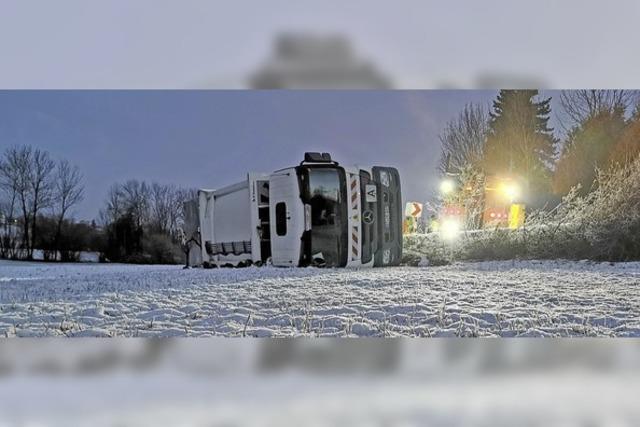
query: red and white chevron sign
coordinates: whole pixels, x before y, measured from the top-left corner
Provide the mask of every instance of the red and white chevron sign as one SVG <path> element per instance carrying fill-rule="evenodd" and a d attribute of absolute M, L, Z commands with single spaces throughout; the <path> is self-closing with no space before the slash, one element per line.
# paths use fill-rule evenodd
<path fill-rule="evenodd" d="M 410 216 L 415 218 L 419 218 L 422 216 L 423 206 L 421 203 L 415 202 L 408 202 L 406 205 L 405 212 L 405 216 Z"/>

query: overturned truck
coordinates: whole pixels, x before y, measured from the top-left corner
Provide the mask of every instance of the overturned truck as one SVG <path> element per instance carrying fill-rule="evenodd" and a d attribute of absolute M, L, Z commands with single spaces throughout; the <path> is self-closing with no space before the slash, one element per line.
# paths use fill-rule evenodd
<path fill-rule="evenodd" d="M 189 254 L 191 265 L 210 267 L 260 265 L 270 263 L 277 266 L 372 267 L 398 265 L 402 256 L 402 231 L 401 190 L 399 173 L 395 168 L 376 166 L 370 168 L 341 166 L 327 153 L 306 153 L 303 161 L 298 166 L 282 169 L 269 174 L 249 173 L 244 181 L 218 190 L 198 190 L 198 198 L 186 203 L 185 230 L 190 239 L 198 243 Z"/>

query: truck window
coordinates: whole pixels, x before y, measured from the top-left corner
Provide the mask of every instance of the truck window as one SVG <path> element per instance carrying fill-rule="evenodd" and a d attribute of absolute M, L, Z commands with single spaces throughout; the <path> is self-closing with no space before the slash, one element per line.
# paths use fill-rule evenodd
<path fill-rule="evenodd" d="M 341 177 L 337 170 L 328 168 L 324 169 L 313 169 L 309 170 L 308 194 L 311 207 L 311 257 L 316 262 L 322 262 L 329 266 L 339 266 L 343 264 L 344 246 L 348 240 L 344 235 L 346 231 L 346 218 L 345 195 L 342 190 Z"/>
<path fill-rule="evenodd" d="M 276 234 L 279 236 L 285 236 L 287 233 L 287 224 L 286 205 L 284 202 L 280 202 L 275 205 Z"/>

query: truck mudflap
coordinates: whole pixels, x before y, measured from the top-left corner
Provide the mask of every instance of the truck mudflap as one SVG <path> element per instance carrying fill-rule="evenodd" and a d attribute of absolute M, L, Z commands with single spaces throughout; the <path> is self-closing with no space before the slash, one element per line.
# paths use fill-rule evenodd
<path fill-rule="evenodd" d="M 372 167 L 373 179 L 377 184 L 377 233 L 378 243 L 374 258 L 374 266 L 395 266 L 399 265 L 402 258 L 403 237 L 402 236 L 402 211 L 401 188 L 400 177 L 397 169 L 386 167 Z"/>

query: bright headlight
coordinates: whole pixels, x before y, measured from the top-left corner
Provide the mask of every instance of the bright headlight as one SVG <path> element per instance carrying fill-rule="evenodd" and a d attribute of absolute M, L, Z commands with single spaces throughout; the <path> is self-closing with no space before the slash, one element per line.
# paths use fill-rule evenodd
<path fill-rule="evenodd" d="M 519 197 L 520 195 L 520 189 L 518 185 L 514 183 L 506 183 L 501 186 L 501 191 L 504 196 L 511 200 L 513 200 Z"/>
<path fill-rule="evenodd" d="M 440 227 L 440 231 L 442 239 L 450 241 L 457 239 L 459 235 L 462 228 L 460 223 L 458 220 L 450 219 L 445 219 Z"/>
<path fill-rule="evenodd" d="M 455 184 L 452 180 L 448 179 L 446 179 L 441 182 L 440 187 L 440 192 L 445 195 L 452 193 L 455 189 Z"/>

